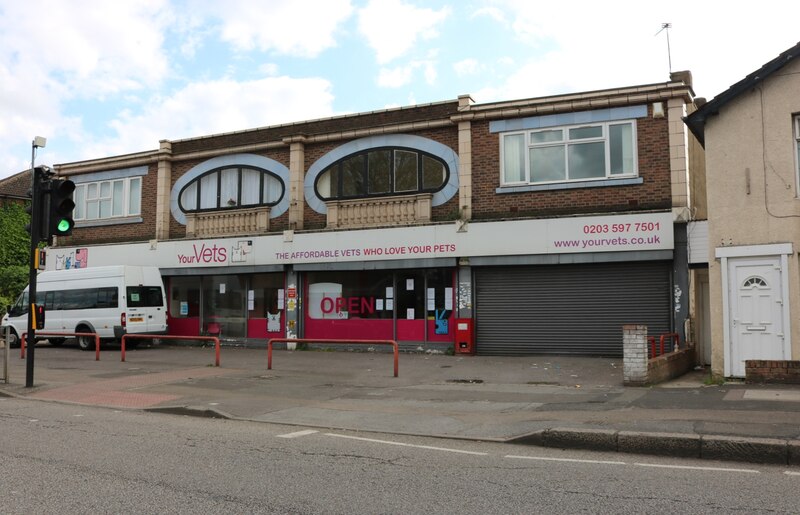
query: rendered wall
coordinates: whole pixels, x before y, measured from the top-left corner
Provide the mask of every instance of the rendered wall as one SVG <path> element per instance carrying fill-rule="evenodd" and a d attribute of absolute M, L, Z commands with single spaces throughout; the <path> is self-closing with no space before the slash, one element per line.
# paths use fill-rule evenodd
<path fill-rule="evenodd" d="M 800 201 L 797 193 L 796 150 L 791 117 L 800 111 L 800 61 L 795 61 L 767 78 L 754 89 L 744 92 L 724 107 L 718 115 L 709 118 L 705 126 L 707 190 L 709 217 L 709 247 L 712 349 L 712 375 L 722 376 L 724 372 L 724 354 L 727 344 L 724 340 L 721 262 L 715 258 L 715 249 L 721 247 L 793 242 L 795 251 L 800 248 Z M 800 321 L 800 298 L 797 253 L 789 257 L 789 293 L 792 321 Z M 795 322 L 790 333 L 793 357 L 800 355 L 800 323 Z"/>

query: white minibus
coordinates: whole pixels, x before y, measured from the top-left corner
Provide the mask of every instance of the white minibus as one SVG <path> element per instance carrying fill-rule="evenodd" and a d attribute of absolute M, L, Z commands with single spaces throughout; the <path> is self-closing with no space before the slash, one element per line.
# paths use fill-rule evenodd
<path fill-rule="evenodd" d="M 103 341 L 119 340 L 124 334 L 167 334 L 167 320 L 163 282 L 158 268 L 138 266 L 106 266 L 78 269 L 43 271 L 37 277 L 37 304 L 45 305 L 45 325 L 41 332 L 79 333 L 97 333 Z M 27 331 L 29 302 L 27 287 L 2 319 L 3 332 L 6 326 L 11 326 L 10 345 L 19 345 L 19 338 Z M 75 337 L 78 345 L 83 350 L 94 349 L 94 338 L 86 336 Z M 41 336 L 55 346 L 62 345 L 66 337 Z M 139 340 L 131 340 L 132 345 L 136 344 Z"/>

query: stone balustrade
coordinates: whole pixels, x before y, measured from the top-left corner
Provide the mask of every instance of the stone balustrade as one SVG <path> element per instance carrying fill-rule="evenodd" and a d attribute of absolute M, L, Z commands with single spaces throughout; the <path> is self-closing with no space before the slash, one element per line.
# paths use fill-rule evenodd
<path fill-rule="evenodd" d="M 187 214 L 187 237 L 199 238 L 235 235 L 249 235 L 266 233 L 269 229 L 270 207 L 260 206 L 255 208 L 234 209 L 221 211 L 199 212 Z"/>
<path fill-rule="evenodd" d="M 326 203 L 328 208 L 327 223 L 328 228 L 356 228 L 399 225 L 414 225 L 427 223 L 431 221 L 432 194 L 419 194 L 415 195 L 332 201 Z"/>

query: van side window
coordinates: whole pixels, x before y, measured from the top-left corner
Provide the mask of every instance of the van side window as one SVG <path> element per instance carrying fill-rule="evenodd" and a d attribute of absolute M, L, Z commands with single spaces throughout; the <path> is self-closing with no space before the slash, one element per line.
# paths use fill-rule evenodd
<path fill-rule="evenodd" d="M 127 289 L 127 293 L 128 307 L 163 307 L 164 303 L 163 300 L 161 287 L 157 286 L 129 286 Z"/>
<path fill-rule="evenodd" d="M 114 308 L 118 307 L 118 289 L 115 287 L 105 287 L 101 288 L 91 288 L 72 290 L 64 290 L 47 292 L 45 296 L 46 309 L 51 310 L 78 310 L 91 309 Z"/>

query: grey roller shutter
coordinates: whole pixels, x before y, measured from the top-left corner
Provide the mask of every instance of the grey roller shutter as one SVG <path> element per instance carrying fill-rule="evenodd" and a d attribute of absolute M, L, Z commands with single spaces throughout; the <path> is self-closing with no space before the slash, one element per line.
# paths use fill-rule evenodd
<path fill-rule="evenodd" d="M 638 262 L 634 263 L 604 263 L 585 265 L 565 265 L 485 268 L 475 270 L 475 304 L 477 353 L 485 355 L 518 355 L 551 354 L 622 357 L 622 324 L 647 324 L 649 336 L 670 332 L 670 262 Z"/>

